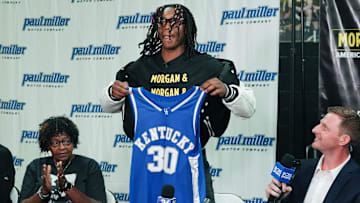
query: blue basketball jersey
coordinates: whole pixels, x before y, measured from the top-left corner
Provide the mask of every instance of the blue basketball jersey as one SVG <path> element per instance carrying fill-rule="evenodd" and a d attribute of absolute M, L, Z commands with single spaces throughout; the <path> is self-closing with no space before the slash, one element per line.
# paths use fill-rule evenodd
<path fill-rule="evenodd" d="M 178 203 L 202 203 L 206 196 L 206 189 L 200 139 L 200 126 L 199 122 L 201 105 L 206 93 L 201 91 L 199 87 L 193 87 L 183 94 L 176 96 L 165 97 L 153 94 L 141 87 L 128 89 L 133 92 L 129 96 L 133 111 L 134 117 L 134 141 L 132 155 L 130 182 L 130 203 L 156 203 L 158 195 L 161 196 L 162 186 L 168 184 L 174 186 L 175 190 L 174 196 Z"/>

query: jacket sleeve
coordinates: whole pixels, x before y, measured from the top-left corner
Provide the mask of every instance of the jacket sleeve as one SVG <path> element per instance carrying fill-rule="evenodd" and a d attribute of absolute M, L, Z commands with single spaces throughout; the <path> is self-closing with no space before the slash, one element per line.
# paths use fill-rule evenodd
<path fill-rule="evenodd" d="M 123 103 L 124 105 L 125 98 L 124 98 L 120 100 L 115 100 L 111 98 L 111 88 L 113 83 L 112 81 L 109 85 L 102 90 L 100 98 L 100 103 L 105 113 L 117 113 L 122 111 Z M 117 72 L 116 76 L 116 80 L 123 81 L 127 81 L 129 80 L 127 72 L 127 68 L 134 63 L 133 61 L 129 63 L 124 67 Z"/>
<path fill-rule="evenodd" d="M 237 97 L 235 97 L 233 101 L 227 102 L 223 98 L 223 102 L 226 107 L 233 113 L 238 116 L 244 118 L 249 118 L 255 113 L 256 109 L 256 100 L 254 95 L 253 90 L 245 87 L 244 88 L 241 82 L 239 86 L 235 85 L 229 85 L 230 88 L 235 88 L 238 93 Z"/>
<path fill-rule="evenodd" d="M 256 100 L 252 89 L 244 87 L 244 85 L 239 81 L 234 63 L 230 60 L 224 59 L 218 59 L 223 65 L 223 70 L 220 75 L 219 78 L 222 82 L 228 85 L 228 90 L 231 92 L 230 95 L 235 95 L 235 97 L 229 100 L 227 99 L 223 99 L 223 104 L 234 114 L 243 118 L 249 118 L 255 113 L 256 107 Z"/>
<path fill-rule="evenodd" d="M 111 83 L 101 91 L 100 102 L 101 106 L 106 113 L 117 113 L 121 111 L 125 100 L 124 98 L 120 100 L 114 100 L 110 97 L 111 87 L 113 83 Z"/>

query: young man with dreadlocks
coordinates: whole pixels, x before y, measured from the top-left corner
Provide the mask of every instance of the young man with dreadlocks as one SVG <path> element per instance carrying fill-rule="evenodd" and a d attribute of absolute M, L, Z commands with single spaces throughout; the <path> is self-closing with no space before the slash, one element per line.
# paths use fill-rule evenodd
<path fill-rule="evenodd" d="M 21 203 L 34 203 L 47 202 L 51 203 L 60 202 L 85 203 L 106 202 L 105 188 L 104 181 L 100 167 L 96 161 L 87 157 L 73 154 L 73 149 L 77 147 L 79 141 L 78 137 L 79 133 L 78 129 L 72 121 L 65 117 L 50 117 L 40 124 L 39 135 L 39 139 L 40 151 L 45 152 L 50 151 L 52 156 L 38 158 L 32 161 L 27 167 L 23 181 L 20 196 Z"/>
<path fill-rule="evenodd" d="M 124 117 L 123 126 L 126 134 L 132 139 L 134 135 L 133 126 L 133 117 L 129 100 L 126 96 L 129 94 L 127 87 L 143 87 L 153 93 L 165 96 L 169 96 L 182 94 L 193 86 L 201 86 L 202 90 L 208 93 L 202 106 L 200 118 L 200 131 L 201 143 L 203 148 L 211 136 L 221 136 L 228 124 L 230 116 L 230 109 L 234 114 L 245 118 L 249 118 L 255 113 L 256 103 L 252 90 L 243 87 L 239 85 L 239 81 L 236 75 L 236 71 L 231 61 L 224 60 L 220 61 L 206 54 L 201 54 L 195 50 L 197 30 L 193 16 L 189 10 L 184 6 L 179 4 L 160 6 L 152 16 L 152 23 L 149 29 L 146 40 L 139 44 L 143 46 L 141 53 L 142 56 L 135 62 L 131 62 L 116 74 L 116 80 L 104 89 L 101 100 L 101 104 L 105 112 L 109 112 L 113 113 L 123 111 Z M 210 200 L 214 201 L 211 177 L 209 173 L 209 165 L 207 161 L 204 148 L 203 152 L 206 181 L 206 190 L 207 196 Z M 125 109 L 121 111 L 124 103 Z"/>

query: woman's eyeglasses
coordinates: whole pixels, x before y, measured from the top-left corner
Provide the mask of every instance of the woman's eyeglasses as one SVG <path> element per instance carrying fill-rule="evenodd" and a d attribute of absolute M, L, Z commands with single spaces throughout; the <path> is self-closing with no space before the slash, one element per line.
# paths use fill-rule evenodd
<path fill-rule="evenodd" d="M 59 140 L 51 141 L 51 146 L 53 147 L 57 147 L 61 144 L 60 143 L 65 146 L 68 146 L 72 144 L 71 139 L 66 139 L 62 140 Z"/>

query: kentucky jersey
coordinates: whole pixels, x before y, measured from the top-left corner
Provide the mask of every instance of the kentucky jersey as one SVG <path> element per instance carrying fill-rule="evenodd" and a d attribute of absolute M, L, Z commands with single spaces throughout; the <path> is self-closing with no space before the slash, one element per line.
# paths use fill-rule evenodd
<path fill-rule="evenodd" d="M 167 97 L 155 95 L 141 87 L 139 88 L 128 88 L 133 93 L 129 95 L 134 115 L 134 141 L 132 155 L 130 183 L 130 203 L 156 203 L 158 196 L 161 196 L 162 187 L 167 184 L 172 185 L 175 189 L 174 197 L 176 198 L 177 203 L 202 203 L 206 196 L 203 164 L 199 131 L 199 113 L 205 94 L 199 87 L 193 87 L 183 94 L 176 96 Z"/>

